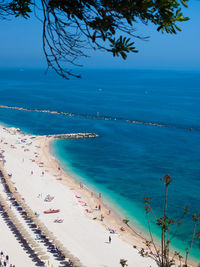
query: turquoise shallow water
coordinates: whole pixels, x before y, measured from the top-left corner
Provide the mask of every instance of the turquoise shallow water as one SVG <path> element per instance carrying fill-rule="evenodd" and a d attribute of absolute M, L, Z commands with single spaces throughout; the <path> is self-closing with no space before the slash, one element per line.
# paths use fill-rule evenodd
<path fill-rule="evenodd" d="M 83 72 L 83 78 L 79 80 L 64 81 L 53 74 L 46 76 L 40 71 L 26 70 L 22 72 L 14 70 L 1 70 L 0 75 L 0 90 L 1 94 L 0 105 L 23 106 L 21 107 L 48 109 L 87 115 L 102 115 L 162 124 L 173 126 L 173 128 L 159 127 L 132 124 L 121 121 L 110 121 L 81 118 L 75 118 L 43 113 L 36 113 L 12 110 L 0 109 L 0 121 L 4 123 L 22 128 L 24 131 L 36 134 L 43 134 L 77 132 L 94 132 L 99 134 L 99 138 L 82 140 L 59 140 L 52 145 L 55 154 L 61 162 L 63 167 L 73 173 L 74 177 L 99 192 L 125 217 L 138 226 L 140 232 L 146 227 L 142 197 L 147 196 L 152 197 L 152 202 L 155 212 L 159 215 L 162 209 L 163 189 L 160 179 L 168 172 L 173 179 L 169 194 L 169 209 L 170 215 L 176 217 L 182 214 L 183 206 L 188 205 L 195 212 L 200 212 L 199 208 L 200 198 L 199 190 L 200 186 L 200 108 L 199 104 L 200 96 L 200 77 L 198 72 L 144 71 L 131 70 L 127 71 L 113 70 L 88 70 Z M 192 235 L 192 225 L 190 215 L 185 219 L 174 245 L 183 250 L 188 245 Z M 192 253 L 193 257 L 200 260 L 200 251 L 196 242 Z M 155 234 L 159 235 L 158 229 L 154 225 L 153 230 Z M 190 132 L 188 128 L 194 129 Z"/>

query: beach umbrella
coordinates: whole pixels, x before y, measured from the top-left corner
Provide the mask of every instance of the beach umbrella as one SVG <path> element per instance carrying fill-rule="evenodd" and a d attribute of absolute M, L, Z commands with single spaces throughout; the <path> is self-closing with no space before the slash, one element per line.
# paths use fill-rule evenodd
<path fill-rule="evenodd" d="M 9 214 L 14 214 L 10 206 L 7 206 L 6 209 L 7 209 Z"/>
<path fill-rule="evenodd" d="M 36 224 L 38 229 L 44 234 L 46 234 L 48 231 L 47 227 L 46 229 L 45 226 L 41 226 L 37 224 Z"/>
<path fill-rule="evenodd" d="M 27 214 L 27 216 L 29 212 L 28 208 L 27 208 L 25 203 L 23 204 L 21 204 L 21 205 L 23 209 Z"/>
<path fill-rule="evenodd" d="M 5 198 L 1 195 L 1 198 L 0 198 L 2 202 L 5 202 Z"/>
<path fill-rule="evenodd" d="M 12 220 L 12 217 L 13 213 L 10 209 L 7 211 L 8 217 L 9 215 L 10 220 Z M 17 219 L 17 218 L 16 217 L 16 219 Z"/>
<path fill-rule="evenodd" d="M 17 217 L 14 216 L 16 215 L 11 214 L 11 216 L 9 216 L 11 221 L 12 221 L 12 222 L 16 227 L 16 224 L 20 221 L 18 221 Z"/>
<path fill-rule="evenodd" d="M 73 260 L 74 256 L 73 254 L 69 253 L 68 254 L 67 258 L 70 258 L 68 259 Z"/>
<path fill-rule="evenodd" d="M 33 239 L 30 235 L 26 230 L 21 230 L 20 232 L 27 241 L 28 242 L 32 242 L 33 240 Z"/>
<path fill-rule="evenodd" d="M 34 217 L 33 220 L 35 224 L 39 227 L 40 222 L 41 223 L 39 219 L 37 218 L 39 217 Z"/>
<path fill-rule="evenodd" d="M 49 232 L 49 229 L 43 224 L 38 227 L 43 231 Z"/>
<path fill-rule="evenodd" d="M 13 193 L 13 195 L 15 199 L 17 202 L 22 200 L 18 193 Z"/>
<path fill-rule="evenodd" d="M 51 237 L 47 236 L 49 237 L 47 237 L 49 241 L 50 241 L 53 245 L 55 241 L 56 241 L 58 240 L 54 237 L 55 238 Z"/>
<path fill-rule="evenodd" d="M 17 202 L 21 205 L 20 206 L 24 208 L 25 203 L 24 200 L 23 201 L 20 197 L 18 200 L 17 198 Z"/>
<path fill-rule="evenodd" d="M 55 246 L 59 248 L 63 247 L 62 243 L 58 240 L 57 239 L 54 243 Z"/>
<path fill-rule="evenodd" d="M 41 230 L 42 225 L 43 226 L 45 225 L 36 217 L 32 219 L 35 221 L 36 218 L 37 221 L 37 225 Z"/>
<path fill-rule="evenodd" d="M 73 258 L 74 262 L 80 262 L 79 258 L 75 257 L 74 256 L 74 260 Z"/>
<path fill-rule="evenodd" d="M 13 223 L 17 222 L 17 217 L 12 213 L 9 214 L 10 219 Z"/>
<path fill-rule="evenodd" d="M 40 252 L 44 250 L 39 246 L 40 247 L 36 247 L 35 250 L 35 252 Z"/>
<path fill-rule="evenodd" d="M 27 240 L 31 241 L 34 239 L 32 238 L 30 233 L 25 230 L 27 229 L 21 229 L 20 232 Z"/>
<path fill-rule="evenodd" d="M 80 267 L 81 265 L 81 263 L 79 259 L 75 257 L 74 256 L 73 262 L 72 260 L 74 267 Z"/>
<path fill-rule="evenodd" d="M 23 208 L 26 212 L 29 217 L 35 217 L 35 215 L 33 211 L 32 211 L 30 207 L 26 206 L 26 203 L 25 205 L 24 203 Z"/>
<path fill-rule="evenodd" d="M 52 240 L 57 240 L 53 233 L 52 234 L 49 230 L 48 233 L 48 238 Z"/>
<path fill-rule="evenodd" d="M 16 220 L 13 222 L 16 228 L 17 227 L 18 228 L 19 227 L 20 228 L 24 227 L 22 225 L 16 217 Z"/>
<path fill-rule="evenodd" d="M 7 206 L 7 202 L 3 199 L 0 200 L 2 201 L 0 201 L 2 206 Z"/>
<path fill-rule="evenodd" d="M 53 238 L 56 239 L 56 238 L 52 232 L 46 227 L 45 232 L 46 230 L 46 233 L 48 236 Z"/>
<path fill-rule="evenodd" d="M 23 206 L 25 208 L 23 209 L 29 210 L 30 208 L 25 201 L 20 198 L 19 200 Z"/>
<path fill-rule="evenodd" d="M 10 208 L 9 203 L 5 201 L 4 203 L 4 207 L 10 210 Z"/>
<path fill-rule="evenodd" d="M 39 256 L 41 256 L 45 255 L 45 252 L 44 251 L 39 251 L 35 253 Z"/>
<path fill-rule="evenodd" d="M 71 261 L 74 261 L 75 257 L 73 254 L 70 254 L 70 257 L 69 257 Z"/>
<path fill-rule="evenodd" d="M 6 205 L 4 208 L 4 212 L 5 211 L 9 213 L 10 212 L 10 208 Z"/>
<path fill-rule="evenodd" d="M 29 242 L 32 247 L 37 248 L 39 247 L 39 243 L 38 245 L 33 239 L 31 242 Z"/>
<path fill-rule="evenodd" d="M 14 192 L 15 190 L 15 188 L 12 182 L 11 181 L 7 181 L 7 185 L 8 185 L 11 192 Z"/>
<path fill-rule="evenodd" d="M 14 192 L 13 195 L 14 199 L 15 198 L 19 196 L 19 193 L 18 192 Z"/>
<path fill-rule="evenodd" d="M 77 262 L 73 263 L 73 267 L 82 267 L 80 260 L 79 262 Z"/>
<path fill-rule="evenodd" d="M 46 225 L 42 222 L 40 220 L 39 225 L 39 227 L 42 228 L 42 227 L 46 227 Z"/>
<path fill-rule="evenodd" d="M 31 211 L 32 211 L 27 205 L 25 202 L 23 205 L 22 203 L 23 208 L 27 213 Z"/>
<path fill-rule="evenodd" d="M 13 224 L 14 222 L 15 226 L 20 225 L 21 227 L 21 223 L 20 223 L 18 218 L 13 216 Z"/>
<path fill-rule="evenodd" d="M 24 227 L 20 225 L 16 225 L 15 223 L 15 227 L 20 231 L 20 234 L 23 229 L 24 231 Z"/>
<path fill-rule="evenodd" d="M 41 255 L 46 253 L 44 252 L 43 251 L 41 247 L 36 247 L 34 250 L 37 254 L 41 252 L 43 253 Z"/>
<path fill-rule="evenodd" d="M 26 203 L 25 201 L 19 193 L 15 193 L 15 197 L 18 202 L 19 200 L 19 203 L 23 204 L 27 204 Z"/>
<path fill-rule="evenodd" d="M 7 206 L 7 203 L 5 203 L 1 202 L 1 206 L 4 210 Z"/>
<path fill-rule="evenodd" d="M 20 232 L 25 228 L 20 227 L 16 227 L 18 231 L 19 231 L 21 235 L 24 235 Z"/>
<path fill-rule="evenodd" d="M 0 195 L 0 199 L 4 199 L 1 193 Z"/>
<path fill-rule="evenodd" d="M 10 208 L 11 213 L 10 211 L 10 217 L 13 219 L 17 219 L 17 217 L 11 209 Z"/>
<path fill-rule="evenodd" d="M 31 241 L 29 243 L 36 248 L 40 246 L 35 240 L 35 239 L 31 237 Z"/>
<path fill-rule="evenodd" d="M 57 246 L 59 249 L 60 250 L 63 252 L 65 249 L 65 248 L 63 244 L 59 244 L 61 245 Z"/>
<path fill-rule="evenodd" d="M 48 239 L 48 234 L 49 232 L 47 228 L 46 231 L 43 227 L 43 229 L 39 228 L 42 232 L 42 234 L 46 236 Z"/>
<path fill-rule="evenodd" d="M 25 236 L 30 237 L 30 235 L 24 227 L 23 229 L 21 229 L 20 233 L 21 231 L 21 235 L 22 234 Z"/>
<path fill-rule="evenodd" d="M 51 242 L 54 246 L 57 241 L 58 241 L 55 237 L 54 239 L 51 239 Z"/>
<path fill-rule="evenodd" d="M 16 221 L 15 226 L 18 227 L 24 228 L 22 224 L 22 222 L 21 224 L 17 218 Z"/>
<path fill-rule="evenodd" d="M 37 226 L 33 228 L 38 228 L 38 226 L 37 221 L 36 223 L 34 219 L 36 217 L 32 217 L 34 218 L 26 217 L 29 219 L 29 224 L 32 225 Z"/>
<path fill-rule="evenodd" d="M 31 209 L 24 207 L 25 210 L 28 215 L 32 217 L 35 217 L 35 214 Z"/>
<path fill-rule="evenodd" d="M 68 257 L 68 256 L 70 253 L 67 249 L 63 247 L 62 250 L 63 255 L 64 254 L 67 259 Z"/>
<path fill-rule="evenodd" d="M 33 240 L 31 240 L 33 239 L 29 237 L 31 236 L 22 235 L 23 237 L 26 241 L 26 242 L 30 244 Z"/>
<path fill-rule="evenodd" d="M 32 241 L 33 240 L 29 237 L 31 236 L 23 236 L 27 243 L 31 243 Z"/>
<path fill-rule="evenodd" d="M 6 180 L 6 184 L 9 186 L 13 184 L 12 183 L 10 180 Z"/>
<path fill-rule="evenodd" d="M 40 259 L 43 260 L 48 260 L 49 258 L 49 256 L 45 255 L 43 256 L 41 256 Z"/>

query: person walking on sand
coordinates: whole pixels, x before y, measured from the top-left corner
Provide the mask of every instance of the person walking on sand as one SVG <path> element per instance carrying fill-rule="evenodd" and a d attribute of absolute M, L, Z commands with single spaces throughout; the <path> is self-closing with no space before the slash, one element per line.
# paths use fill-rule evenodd
<path fill-rule="evenodd" d="M 109 243 L 111 243 L 111 236 L 109 236 Z"/>
<path fill-rule="evenodd" d="M 100 203 L 98 207 L 99 209 L 100 210 L 101 210 L 101 206 Z"/>
<path fill-rule="evenodd" d="M 33 175 L 33 171 L 31 171 L 31 175 Z"/>

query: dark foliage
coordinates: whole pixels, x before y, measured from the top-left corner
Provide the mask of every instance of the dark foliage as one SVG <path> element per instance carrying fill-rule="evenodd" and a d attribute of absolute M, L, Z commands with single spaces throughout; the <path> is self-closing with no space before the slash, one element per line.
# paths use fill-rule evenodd
<path fill-rule="evenodd" d="M 149 252 L 145 252 L 142 248 L 140 252 L 141 256 L 150 256 L 155 259 L 156 263 L 161 267 L 169 267 L 176 266 L 176 262 L 179 262 L 179 267 L 189 267 L 188 260 L 189 255 L 193 247 L 194 239 L 200 240 L 200 232 L 197 231 L 200 225 L 200 214 L 192 214 L 193 228 L 193 233 L 189 247 L 185 249 L 185 260 L 180 253 L 176 251 L 172 251 L 170 248 L 171 242 L 177 234 L 179 232 L 179 228 L 182 224 L 182 220 L 185 215 L 189 213 L 189 210 L 187 206 L 185 206 L 182 214 L 179 218 L 173 219 L 169 218 L 167 209 L 168 205 L 168 188 L 172 181 L 172 178 L 167 174 L 160 180 L 163 182 L 165 189 L 165 196 L 163 206 L 163 216 L 157 218 L 151 207 L 150 198 L 148 197 L 144 197 L 145 209 L 150 237 L 150 241 L 146 241 L 146 246 L 149 250 Z M 159 227 L 161 231 L 160 247 L 158 247 L 153 237 L 151 229 L 150 219 L 149 215 L 152 215 L 156 223 Z M 173 227 L 175 231 L 171 231 Z"/>
<path fill-rule="evenodd" d="M 85 52 L 87 48 L 100 49 L 109 52 L 114 56 L 120 56 L 125 60 L 128 53 L 132 52 L 134 53 L 139 52 L 135 49 L 134 42 L 130 39 L 143 38 L 135 33 L 136 22 L 140 21 L 145 24 L 151 23 L 155 25 L 158 31 L 174 34 L 181 29 L 177 26 L 177 22 L 181 22 L 189 19 L 183 16 L 181 9 L 181 5 L 187 6 L 185 0 L 95 0 L 34 0 L 0 0 L 0 18 L 5 19 L 13 16 L 17 17 L 20 16 L 28 20 L 32 11 L 40 19 L 43 25 L 43 47 L 47 62 L 49 67 L 54 69 L 57 73 L 65 78 L 69 78 L 70 75 L 77 76 L 70 71 L 65 69 L 65 63 L 69 63 L 73 65 L 78 65 L 78 59 L 82 57 L 88 57 Z"/>

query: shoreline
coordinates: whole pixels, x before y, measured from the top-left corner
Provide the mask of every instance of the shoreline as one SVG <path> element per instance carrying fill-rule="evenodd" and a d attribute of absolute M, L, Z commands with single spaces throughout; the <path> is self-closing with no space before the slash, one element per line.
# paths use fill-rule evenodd
<path fill-rule="evenodd" d="M 114 220 L 116 220 L 117 225 L 121 226 L 125 226 L 122 221 L 123 219 L 122 215 L 114 209 L 107 199 L 102 197 L 100 198 L 99 199 L 97 191 L 93 190 L 92 190 L 83 183 L 78 182 L 76 179 L 73 175 L 74 174 L 66 171 L 65 171 L 63 167 L 60 166 L 63 164 L 60 164 L 59 159 L 50 151 L 51 143 L 55 141 L 57 141 L 56 140 L 52 138 L 51 140 L 47 140 L 47 147 L 48 145 L 47 152 L 51 157 L 52 162 L 55 162 L 56 165 L 62 169 L 62 174 L 65 178 L 66 180 L 62 182 L 68 186 L 68 179 L 71 180 L 69 183 L 72 182 L 72 184 L 76 187 L 75 191 L 80 193 L 81 196 L 83 192 L 84 198 L 86 193 L 88 198 L 92 197 L 96 205 L 100 203 L 103 208 L 104 212 L 108 214 L 109 210 L 111 211 L 110 218 L 113 217 Z M 138 232 L 136 227 L 135 229 L 133 225 L 129 226 L 127 229 L 133 231 L 133 235 L 135 235 L 141 239 L 141 241 L 145 241 L 146 239 L 142 234 Z M 80 188 L 80 183 L 82 186 L 81 190 L 79 190 Z"/>
<path fill-rule="evenodd" d="M 104 206 L 104 211 L 106 212 L 111 209 L 111 214 L 108 216 L 114 220 L 114 223 L 118 229 L 123 226 L 126 230 L 126 235 L 123 236 L 124 232 L 121 232 L 121 238 L 126 242 L 134 246 L 133 241 L 138 246 L 136 247 L 140 246 L 140 250 L 142 248 L 148 249 L 145 246 L 144 242 L 151 239 L 145 236 L 145 233 L 142 232 L 142 229 L 138 228 L 134 224 L 130 222 L 130 224 L 127 228 L 123 222 L 123 219 L 127 219 L 125 217 L 123 218 L 122 214 L 115 209 L 109 202 L 110 201 L 105 198 L 100 198 L 99 200 L 98 194 L 100 193 L 91 190 L 91 189 L 83 184 L 83 187 L 81 192 L 79 189 L 80 184 L 77 180 L 73 174 L 73 170 L 72 172 L 68 172 L 62 167 L 60 166 L 62 165 L 59 161 L 55 154 L 52 153 L 50 148 L 52 142 L 57 141 L 57 140 L 52 138 L 50 141 L 49 139 L 47 144 L 48 148 L 48 152 L 50 157 L 52 161 L 56 162 L 57 166 L 61 167 L 62 169 L 63 175 L 65 176 L 66 180 L 66 185 L 69 186 L 67 183 L 68 178 L 73 183 L 75 187 L 75 191 L 82 195 L 81 193 L 85 190 L 87 193 L 89 198 L 92 191 L 94 193 L 93 197 L 95 200 L 95 204 L 96 204 L 100 203 L 103 208 Z M 190 264 L 189 267 L 197 267 L 199 260 L 193 258 L 189 260 L 188 264 Z M 160 248 L 159 243 L 159 237 L 154 235 L 154 239 L 155 243 L 157 246 L 157 248 Z M 174 251 L 179 251 L 179 249 L 171 245 L 171 249 Z M 175 260 L 178 267 L 179 265 L 179 261 L 176 257 Z M 172 258 L 173 257 L 173 253 L 170 253 Z M 63 184 L 65 184 L 65 181 L 63 181 Z M 146 233 L 147 236 L 150 233 Z M 85 197 L 84 193 L 83 196 Z M 106 225 L 103 226 L 106 227 Z"/>
<path fill-rule="evenodd" d="M 100 239 L 102 243 L 102 234 L 104 239 L 111 235 L 114 240 L 112 243 L 116 243 L 123 250 L 124 258 L 128 250 L 128 264 L 133 263 L 140 266 L 147 266 L 147 262 L 152 266 L 156 266 L 151 258 L 142 258 L 138 253 L 137 249 L 133 249 L 133 244 L 140 248 L 146 247 L 143 242 L 146 238 L 138 236 L 137 229 L 134 235 L 131 229 L 121 222 L 122 218 L 118 218 L 113 211 L 109 215 L 109 203 L 105 203 L 100 199 L 86 187 L 78 182 L 70 175 L 63 170 L 60 166 L 58 158 L 53 158 L 50 152 L 50 143 L 55 139 L 44 136 L 35 136 L 34 139 L 29 139 L 32 144 L 26 143 L 29 152 L 24 154 L 24 148 L 18 151 L 20 166 L 24 167 L 23 171 L 28 170 L 23 176 L 24 180 L 20 180 L 22 176 L 22 172 L 18 170 L 17 165 L 12 166 L 12 159 L 14 158 L 18 148 L 14 149 L 7 139 L 5 147 L 10 147 L 6 153 L 6 158 L 7 162 L 5 167 L 7 172 L 12 170 L 12 173 L 16 175 L 14 183 L 19 187 L 19 191 L 25 198 L 30 206 L 34 210 L 38 210 L 41 219 L 50 230 L 65 244 L 62 234 L 67 232 L 69 236 L 72 229 L 73 230 L 71 238 L 70 245 L 66 243 L 75 255 L 85 264 L 92 267 L 100 266 L 100 262 L 109 260 L 107 254 L 105 259 L 102 259 L 102 253 L 99 258 L 99 249 L 108 249 L 106 244 L 99 244 Z M 54 192 L 56 202 L 59 197 L 57 204 L 62 210 L 66 209 L 67 213 L 74 212 L 71 216 L 69 224 L 70 229 L 64 227 L 60 231 L 56 228 L 55 224 L 42 214 L 42 210 L 48 205 L 41 200 L 36 198 L 36 192 L 40 192 L 38 189 L 45 192 Z M 79 228 L 79 223 L 75 225 L 75 220 L 80 220 L 82 226 L 89 231 L 86 236 L 81 236 L 85 242 L 89 240 L 93 244 L 86 244 L 98 259 L 98 265 L 94 264 L 97 259 L 89 260 L 86 255 L 87 251 L 83 247 L 84 241 L 81 246 L 82 240 L 79 235 L 85 235 Z M 20 131 L 16 131 L 16 133 L 7 138 L 16 141 L 16 137 L 20 140 L 22 136 L 28 139 L 31 135 L 25 134 Z M 112 260 L 116 260 L 114 257 L 106 266 L 119 266 L 119 260 L 112 265 Z M 14 128 L 8 128 L 0 124 L 1 129 L 5 128 L 7 132 Z M 108 228 L 116 230 L 116 234 L 109 233 Z M 64 223 L 69 217 L 63 212 Z M 34 179 L 36 185 L 32 185 L 30 178 Z M 118 251 L 118 247 L 114 247 L 113 252 Z M 34 171 L 33 175 L 29 175 L 32 168 Z M 102 222 L 100 219 L 101 213 L 104 218 Z M 65 207 L 67 202 L 65 200 L 69 202 L 69 207 Z M 101 205 L 101 210 L 96 209 L 99 205 Z M 96 235 L 97 243 L 94 239 L 94 233 Z M 92 228 L 96 233 L 89 232 Z M 123 231 L 119 230 L 122 226 L 125 230 Z M 44 175 L 40 175 L 43 169 Z M 88 206 L 83 206 L 84 202 Z M 78 236 L 77 229 L 80 231 Z M 76 242 L 73 240 L 75 235 Z M 12 151 L 14 156 L 11 156 Z M 87 210 L 92 212 L 85 212 Z M 33 186 L 33 192 L 31 187 Z M 73 224 L 75 229 L 73 229 Z"/>
<path fill-rule="evenodd" d="M 68 186 L 62 183 L 64 176 L 64 172 L 57 169 L 57 162 L 53 160 L 49 152 L 49 139 L 45 136 L 33 136 L 30 134 L 25 134 L 13 127 L 9 128 L 0 126 L 0 132 L 1 140 L 0 147 L 5 159 L 4 166 L 7 173 L 12 175 L 11 181 L 16 189 L 33 212 L 39 214 L 39 219 L 45 226 L 70 253 L 78 257 L 83 264 L 80 266 L 95 267 L 105 266 L 112 267 L 120 266 L 120 259 L 127 259 L 129 266 L 133 266 L 138 265 L 142 267 L 151 266 L 156 266 L 155 262 L 150 257 L 144 258 L 139 255 L 137 250 L 121 238 L 121 232 L 111 233 L 103 224 L 107 221 L 105 217 L 102 223 L 99 218 L 104 210 L 102 206 L 101 211 L 95 208 L 95 204 L 90 196 L 86 205 L 86 190 L 82 197 L 77 195 L 83 190 L 76 182 L 76 188 L 74 182 L 68 178 Z M 61 210 L 58 214 L 45 215 L 44 211 L 50 208 Z M 47 195 L 53 196 L 53 202 L 47 202 L 44 201 Z M 110 222 L 109 227 L 115 230 L 115 220 Z M 64 222 L 58 224 L 53 221 L 59 217 Z M 90 204 L 93 212 L 86 212 L 86 209 L 90 210 Z M 112 242 L 107 241 L 110 235 Z M 61 266 L 53 263 L 55 267 Z M 1 233 L 2 238 L 5 233 Z M 16 256 L 11 254 L 12 258 Z"/>
<path fill-rule="evenodd" d="M 83 183 L 81 183 L 83 187 L 82 189 L 86 191 L 88 195 L 92 195 L 90 194 L 93 193 L 93 196 L 96 202 L 101 202 L 101 203 L 105 210 L 109 211 L 110 209 L 111 213 L 111 216 L 115 218 L 118 222 L 119 226 L 123 224 L 124 227 L 123 220 L 124 219 L 126 219 L 109 201 L 105 196 L 105 198 L 103 197 L 99 198 L 99 194 L 96 189 L 97 188 L 90 188 L 90 185 L 86 185 Z M 62 166 L 62 163 L 59 162 L 59 158 L 51 151 L 51 146 L 52 142 L 58 141 L 54 139 L 51 140 L 49 140 L 48 147 L 48 151 L 51 157 L 52 161 L 55 161 L 57 165 L 57 166 L 61 167 L 64 175 L 65 175 L 66 179 L 71 179 L 74 183 L 78 190 L 80 186 L 80 182 L 76 179 L 75 175 L 72 170 L 71 172 L 69 166 L 69 171 L 64 169 Z M 144 237 L 142 231 L 140 228 L 141 231 L 130 222 L 129 229 L 134 232 L 132 233 L 137 236 L 143 241 L 147 240 L 144 233 Z"/>
<path fill-rule="evenodd" d="M 145 237 L 145 235 L 140 231 L 132 224 L 128 227 L 122 222 L 123 218 L 121 214 L 114 209 L 107 199 L 99 198 L 98 196 L 98 192 L 93 191 L 82 183 L 83 189 L 82 187 L 80 191 L 80 182 L 76 180 L 72 173 L 67 172 L 62 168 L 58 158 L 54 154 L 52 155 L 50 147 L 52 142 L 57 140 L 53 138 L 48 139 L 46 144 L 47 148 L 46 154 L 49 159 L 56 164 L 56 167 L 60 167 L 62 170 L 62 174 L 66 180 L 64 181 L 59 181 L 68 187 L 72 185 L 75 187 L 75 192 L 77 192 L 84 198 L 86 198 L 86 202 L 90 204 L 88 205 L 92 208 L 90 200 L 91 192 L 94 194 L 92 196 L 94 201 L 93 206 L 96 205 L 96 206 L 100 203 L 103 208 L 103 212 L 104 218 L 108 220 L 105 224 L 102 224 L 105 228 L 109 226 L 109 218 L 111 220 L 113 225 L 118 228 L 122 227 L 125 228 L 125 232 L 120 232 L 121 236 L 119 237 L 124 241 L 132 245 L 132 246 L 136 245 L 138 249 L 146 248 L 144 242 L 149 239 Z M 194 260 L 189 260 L 190 267 L 197 267 L 198 262 Z M 158 242 L 158 237 L 154 237 L 156 243 L 159 248 Z M 112 211 L 110 215 L 106 214 L 110 210 Z M 176 263 L 179 264 L 178 259 L 176 259 Z M 174 251 L 177 249 L 173 247 Z M 136 243 L 133 245 L 134 241 Z"/>

